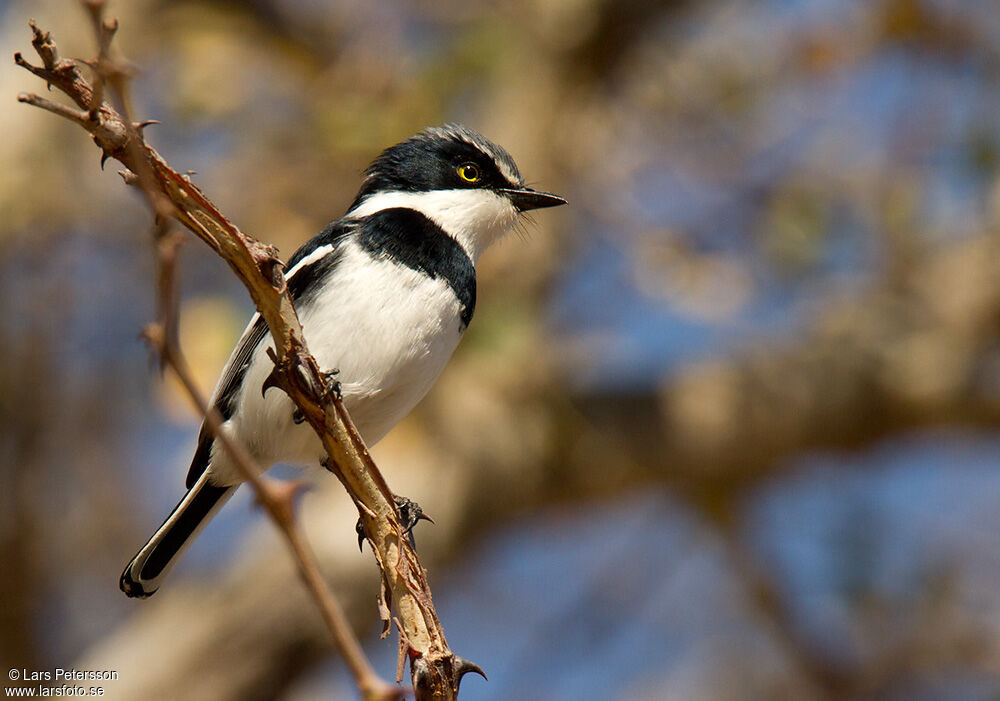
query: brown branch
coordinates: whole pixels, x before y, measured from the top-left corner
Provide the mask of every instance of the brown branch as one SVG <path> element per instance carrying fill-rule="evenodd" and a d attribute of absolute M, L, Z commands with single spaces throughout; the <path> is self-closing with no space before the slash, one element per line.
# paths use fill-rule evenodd
<path fill-rule="evenodd" d="M 76 110 L 34 94 L 28 94 L 22 93 L 18 95 L 18 101 L 27 104 L 37 107 L 68 119 L 82 125 L 86 122 L 88 117 L 86 112 Z"/>
<path fill-rule="evenodd" d="M 179 292 L 176 275 L 178 250 L 184 239 L 170 225 L 171 219 L 156 216 L 156 225 L 154 231 L 154 244 L 156 252 L 156 307 L 164 345 L 177 349 L 180 356 L 179 335 Z M 162 369 L 166 359 L 162 353 L 159 355 Z"/>
<path fill-rule="evenodd" d="M 104 87 L 106 82 L 114 73 L 115 68 L 110 60 L 110 45 L 118 27 L 117 20 L 113 18 L 105 20 L 103 16 L 104 4 L 102 0 L 84 0 L 83 4 L 89 14 L 98 43 L 98 57 L 93 67 L 95 76 L 90 106 L 88 112 L 89 120 L 97 120 L 98 112 L 103 101 Z"/>
<path fill-rule="evenodd" d="M 80 113 L 34 95 L 19 95 L 19 101 L 45 109 L 84 127 L 104 154 L 119 160 L 128 170 L 126 181 L 139 185 L 157 216 L 172 216 L 217 252 L 246 286 L 259 312 L 267 323 L 274 343 L 274 369 L 268 381 L 286 392 L 321 439 L 329 457 L 327 465 L 341 481 L 356 504 L 381 572 L 387 607 L 395 606 L 407 644 L 416 699 L 455 699 L 462 675 L 479 668 L 451 653 L 433 606 L 426 574 L 404 532 L 393 496 L 370 456 L 338 395 L 328 389 L 327 381 L 307 347 L 282 271 L 284 266 L 275 249 L 239 231 L 190 180 L 169 166 L 144 140 L 141 131 L 128 119 L 124 85 L 128 72 L 121 61 L 110 58 L 110 41 L 116 24 L 101 20 L 103 3 L 93 0 L 87 3 L 97 31 L 100 57 L 90 64 L 98 77 L 94 86 L 84 78 L 75 62 L 60 58 L 53 39 L 31 22 L 33 45 L 43 65 L 34 67 L 17 54 L 14 61 L 66 95 L 84 112 Z M 118 100 L 118 109 L 96 99 L 104 93 L 103 83 L 108 83 Z"/>

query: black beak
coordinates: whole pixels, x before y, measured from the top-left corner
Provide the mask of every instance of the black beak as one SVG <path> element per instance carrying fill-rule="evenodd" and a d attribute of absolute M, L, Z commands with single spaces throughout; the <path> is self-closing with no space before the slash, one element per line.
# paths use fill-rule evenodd
<path fill-rule="evenodd" d="M 553 194 L 536 191 L 530 188 L 525 187 L 520 189 L 503 189 L 500 191 L 509 198 L 519 212 L 536 209 L 557 206 L 566 204 L 566 200 L 558 196 Z"/>

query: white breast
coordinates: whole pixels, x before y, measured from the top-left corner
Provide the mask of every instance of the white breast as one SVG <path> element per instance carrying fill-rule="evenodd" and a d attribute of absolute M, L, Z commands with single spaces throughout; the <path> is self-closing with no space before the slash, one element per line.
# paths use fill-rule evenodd
<path fill-rule="evenodd" d="M 311 301 L 298 309 L 308 347 L 324 370 L 339 368 L 345 404 L 368 446 L 377 442 L 421 400 L 437 379 L 460 340 L 460 304 L 448 284 L 390 260 L 374 260 L 351 240 L 347 242 L 333 279 Z M 278 461 L 308 463 L 317 461 L 324 452 L 314 431 L 305 423 L 296 426 L 292 420 L 294 405 L 280 389 L 270 389 L 262 398 L 260 388 L 273 365 L 263 349 L 272 345 L 268 335 L 256 352 L 247 372 L 235 413 L 225 428 L 248 448 L 265 468 Z M 219 446 L 214 447 L 210 469 L 216 483 L 227 484 L 240 481 Z"/>

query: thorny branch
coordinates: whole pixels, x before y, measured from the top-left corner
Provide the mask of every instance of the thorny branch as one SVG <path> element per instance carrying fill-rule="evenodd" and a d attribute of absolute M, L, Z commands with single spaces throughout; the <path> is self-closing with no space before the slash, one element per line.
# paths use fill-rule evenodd
<path fill-rule="evenodd" d="M 471 671 L 483 674 L 477 666 L 451 653 L 434 609 L 426 574 L 404 533 L 392 494 L 372 459 L 338 395 L 328 390 L 325 377 L 309 352 L 282 271 L 284 266 L 275 249 L 239 231 L 188 178 L 172 168 L 144 141 L 141 124 L 130 122 L 126 85 L 132 69 L 110 50 L 118 21 L 104 18 L 102 0 L 84 1 L 97 35 L 98 58 L 85 63 L 94 71 L 93 85 L 84 77 L 75 61 L 60 58 L 54 40 L 32 22 L 32 44 L 43 65 L 34 67 L 17 52 L 15 62 L 70 98 L 77 109 L 31 94 L 20 94 L 18 100 L 64 117 L 84 128 L 102 151 L 102 164 L 110 156 L 124 164 L 123 179 L 143 191 L 157 221 L 159 323 L 146 331 L 167 365 L 175 370 L 205 414 L 207 424 L 237 457 L 240 449 L 218 432 L 219 418 L 198 395 L 175 344 L 176 326 L 173 290 L 174 236 L 166 222 L 171 218 L 183 224 L 221 256 L 243 282 L 269 328 L 274 344 L 274 369 L 268 382 L 284 390 L 321 438 L 329 458 L 325 464 L 339 478 L 358 507 L 364 529 L 382 573 L 380 611 L 387 635 L 392 608 L 395 604 L 417 699 L 456 699 L 462 675 Z M 284 530 L 302 572 L 336 637 L 335 608 L 323 608 L 322 579 L 296 530 Z M 279 525 L 292 523 L 291 494 L 281 495 L 256 477 L 252 465 L 238 458 L 262 502 Z M 399 694 L 371 673 L 372 693 Z M 115 106 L 102 99 L 106 91 L 113 96 Z M 393 698 L 374 695 L 365 698 Z"/>

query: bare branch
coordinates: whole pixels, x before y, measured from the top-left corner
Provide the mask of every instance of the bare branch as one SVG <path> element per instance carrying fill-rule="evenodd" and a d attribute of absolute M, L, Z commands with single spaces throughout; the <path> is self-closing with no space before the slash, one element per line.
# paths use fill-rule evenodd
<path fill-rule="evenodd" d="M 84 0 L 84 6 L 90 16 L 95 34 L 98 40 L 98 57 L 93 67 L 95 76 L 92 97 L 88 113 L 91 120 L 96 120 L 100 106 L 103 101 L 103 90 L 108 75 L 114 70 L 109 61 L 109 52 L 112 39 L 118 27 L 117 19 L 103 20 L 104 4 L 102 0 Z"/>
<path fill-rule="evenodd" d="M 88 114 L 83 112 L 52 101 L 32 93 L 22 93 L 17 96 L 19 102 L 31 105 L 53 113 L 75 122 L 82 125 L 88 118 Z"/>
<path fill-rule="evenodd" d="M 163 342 L 166 346 L 179 349 L 179 295 L 176 272 L 178 250 L 184 239 L 170 226 L 171 219 L 156 216 L 156 224 L 154 228 L 154 245 L 156 250 L 157 264 L 156 285 L 157 315 L 162 330 Z M 165 357 L 161 352 L 160 357 L 162 371 L 166 361 Z"/>

